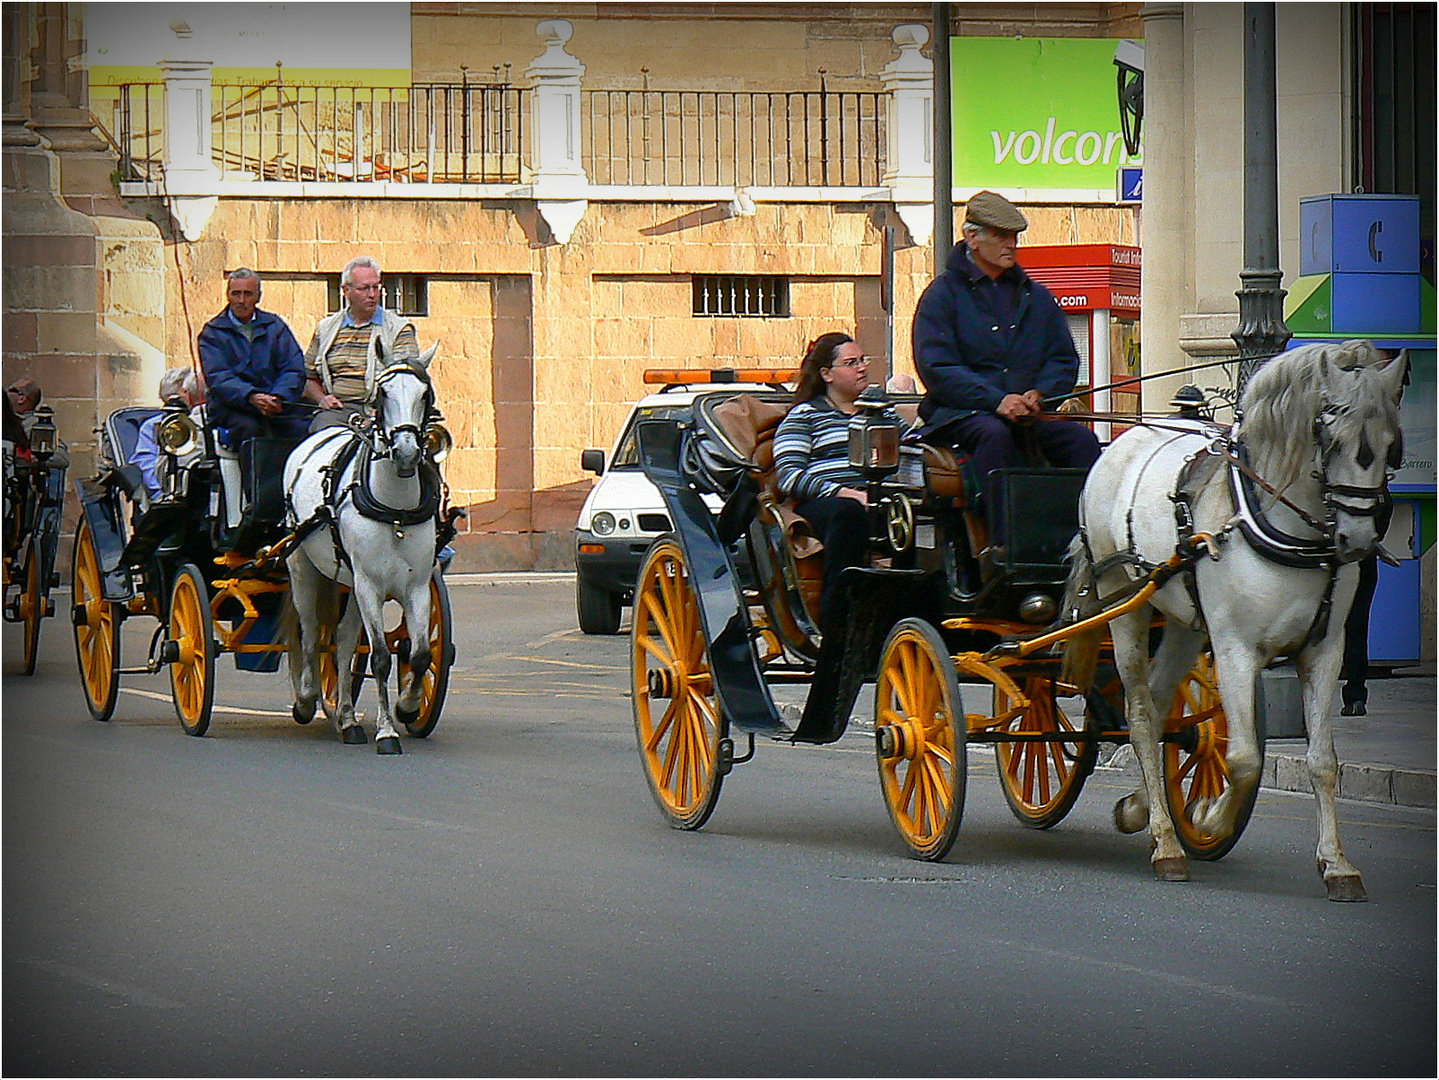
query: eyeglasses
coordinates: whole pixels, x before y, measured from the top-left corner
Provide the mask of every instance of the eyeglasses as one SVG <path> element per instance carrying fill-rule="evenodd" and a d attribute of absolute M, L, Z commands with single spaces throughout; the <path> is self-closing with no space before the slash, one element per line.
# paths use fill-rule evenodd
<path fill-rule="evenodd" d="M 870 361 L 867 356 L 862 356 L 842 361 L 829 365 L 833 368 L 857 368 L 867 365 Z"/>

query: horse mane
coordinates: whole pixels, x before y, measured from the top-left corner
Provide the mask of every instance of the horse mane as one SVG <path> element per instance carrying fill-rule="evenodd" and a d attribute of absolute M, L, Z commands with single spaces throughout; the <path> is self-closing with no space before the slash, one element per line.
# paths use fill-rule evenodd
<path fill-rule="evenodd" d="M 1240 402 L 1242 417 L 1237 430 L 1252 450 L 1264 449 L 1269 457 L 1270 481 L 1281 491 L 1294 482 L 1313 456 L 1314 419 L 1331 403 L 1340 400 L 1354 407 L 1341 412 L 1335 419 L 1335 437 L 1356 442 L 1365 419 L 1379 412 L 1397 427 L 1398 411 L 1377 380 L 1364 376 L 1384 358 L 1369 341 L 1355 340 L 1341 343 L 1318 343 L 1302 346 L 1269 361 L 1250 378 Z"/>

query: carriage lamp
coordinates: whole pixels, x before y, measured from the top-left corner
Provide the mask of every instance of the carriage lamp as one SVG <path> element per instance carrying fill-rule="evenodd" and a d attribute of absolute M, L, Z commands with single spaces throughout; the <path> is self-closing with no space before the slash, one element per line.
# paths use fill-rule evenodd
<path fill-rule="evenodd" d="M 53 411 L 49 406 L 39 406 L 33 411 L 36 418 L 29 435 L 30 449 L 37 456 L 47 456 L 53 454 L 57 447 L 57 430 L 54 422 Z"/>
<path fill-rule="evenodd" d="M 1206 397 L 1202 390 L 1192 385 L 1185 385 L 1180 388 L 1171 399 L 1169 404 L 1181 419 L 1207 420 L 1213 418 Z"/>
<path fill-rule="evenodd" d="M 197 424 L 185 413 L 181 412 L 169 416 L 160 421 L 156 433 L 156 439 L 159 446 L 166 452 L 177 457 L 183 457 L 192 453 L 199 447 L 201 440 L 201 431 Z"/>
<path fill-rule="evenodd" d="M 890 404 L 881 387 L 874 386 L 865 390 L 855 402 L 859 410 L 848 424 L 848 461 L 851 466 L 861 471 L 867 481 L 874 482 L 895 471 L 899 464 L 901 424 L 892 416 L 886 417 L 883 412 Z"/>
<path fill-rule="evenodd" d="M 435 463 L 441 463 L 447 458 L 453 446 L 453 438 L 446 428 L 441 424 L 433 422 L 427 428 L 425 436 L 425 450 Z"/>

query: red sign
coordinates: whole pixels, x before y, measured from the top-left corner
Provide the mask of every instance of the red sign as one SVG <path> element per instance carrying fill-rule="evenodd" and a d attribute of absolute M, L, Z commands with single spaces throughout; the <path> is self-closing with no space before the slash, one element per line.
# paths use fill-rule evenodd
<path fill-rule="evenodd" d="M 1019 262 L 1029 275 L 1050 289 L 1062 309 L 1070 313 L 1107 309 L 1120 316 L 1138 317 L 1140 307 L 1140 279 L 1141 251 L 1138 247 L 1106 244 L 1052 245 L 1019 248 Z"/>

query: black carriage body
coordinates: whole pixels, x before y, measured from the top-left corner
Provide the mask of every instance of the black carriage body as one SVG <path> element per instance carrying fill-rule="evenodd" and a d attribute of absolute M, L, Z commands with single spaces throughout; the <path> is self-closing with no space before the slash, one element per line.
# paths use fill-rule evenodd
<path fill-rule="evenodd" d="M 740 393 L 779 410 L 788 405 L 788 395 L 740 391 L 711 393 L 696 399 L 689 418 L 645 421 L 637 430 L 641 467 L 662 494 L 692 573 L 719 701 L 729 722 L 741 731 L 763 733 L 779 730 L 780 722 L 767 685 L 772 681 L 810 681 L 809 695 L 794 739 L 821 744 L 842 736 L 862 684 L 873 679 L 886 637 L 899 620 L 918 617 L 938 628 L 960 616 L 988 616 L 1000 623 L 1016 624 L 1019 600 L 1038 591 L 1058 601 L 1066 574 L 1066 551 L 1077 527 L 1077 508 L 1083 470 L 1009 469 L 1010 540 L 1001 566 L 983 568 L 972 546 L 960 500 L 933 494 L 921 474 L 886 478 L 870 484 L 872 549 L 888 557 L 886 566 L 847 569 L 827 628 L 813 625 L 786 541 L 784 526 L 759 499 L 761 466 L 727 435 L 715 409 Z M 882 507 L 896 498 L 906 500 L 914 517 L 908 545 L 894 549 Z M 1001 637 L 1000 631 L 942 630 L 953 651 L 987 647 Z M 767 633 L 779 639 L 786 656 L 762 661 L 760 645 Z M 707 507 L 701 495 L 709 492 L 727 500 L 717 516 Z"/>

